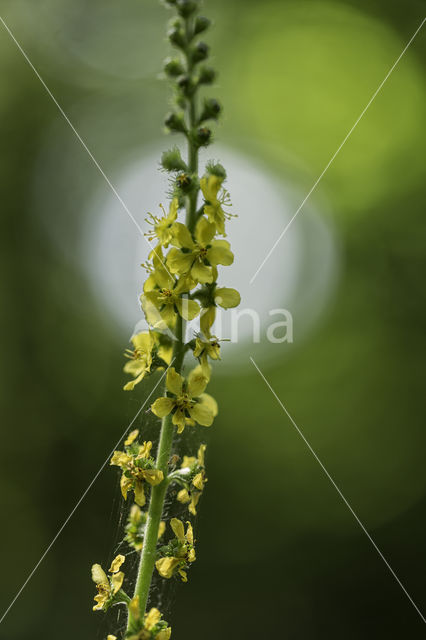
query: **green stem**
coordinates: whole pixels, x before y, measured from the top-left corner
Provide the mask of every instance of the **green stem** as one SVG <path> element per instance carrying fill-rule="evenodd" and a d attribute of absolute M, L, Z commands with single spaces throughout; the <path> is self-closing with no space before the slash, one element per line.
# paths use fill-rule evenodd
<path fill-rule="evenodd" d="M 145 613 L 155 564 L 159 530 L 168 486 L 168 464 L 172 451 L 175 427 L 172 423 L 172 417 L 170 413 L 162 421 L 156 465 L 164 474 L 164 480 L 158 485 L 152 488 L 144 539 L 134 596 L 139 596 L 139 604 L 141 616 Z M 186 351 L 184 342 L 185 322 L 179 315 L 177 318 L 175 334 L 176 338 L 173 351 L 172 365 L 179 374 L 181 372 Z M 189 195 L 186 210 L 186 224 L 190 231 L 193 232 L 197 217 L 197 210 L 198 188 Z M 198 174 L 198 148 L 189 135 L 188 140 L 188 161 L 191 174 Z M 188 120 L 191 132 L 195 127 L 197 115 L 195 95 L 188 100 Z M 134 622 L 129 614 L 127 631 L 130 631 Z M 193 70 L 187 54 L 188 71 Z"/>

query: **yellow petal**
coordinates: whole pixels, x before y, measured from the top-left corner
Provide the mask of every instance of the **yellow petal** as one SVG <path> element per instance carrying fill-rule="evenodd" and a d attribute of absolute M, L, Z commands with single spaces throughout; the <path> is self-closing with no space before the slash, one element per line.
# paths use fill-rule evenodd
<path fill-rule="evenodd" d="M 206 265 L 198 259 L 194 263 L 191 270 L 191 276 L 198 282 L 202 284 L 209 283 L 213 283 L 213 273 L 211 267 Z"/>
<path fill-rule="evenodd" d="M 155 486 L 162 482 L 164 477 L 163 471 L 155 469 L 151 469 L 153 470 L 144 470 L 143 473 L 145 479 L 150 485 Z"/>
<path fill-rule="evenodd" d="M 137 595 L 129 602 L 128 607 L 129 611 L 132 617 L 137 620 L 140 616 L 140 600 L 139 595 Z"/>
<path fill-rule="evenodd" d="M 142 507 L 145 505 L 146 499 L 144 491 L 144 486 L 142 481 L 138 480 L 135 481 L 134 490 L 135 500 L 136 504 Z"/>
<path fill-rule="evenodd" d="M 211 410 L 215 418 L 218 414 L 218 406 L 216 401 L 210 394 L 204 393 L 199 397 L 198 401 L 200 405 L 206 406 Z"/>
<path fill-rule="evenodd" d="M 153 339 L 149 331 L 141 332 L 132 336 L 131 340 L 135 348 L 140 350 L 145 353 L 149 353 L 152 349 L 153 345 Z"/>
<path fill-rule="evenodd" d="M 187 298 L 179 298 L 176 302 L 176 306 L 178 310 L 181 317 L 188 321 L 192 320 L 200 313 L 200 308 L 198 304 L 195 300 L 191 300 Z"/>
<path fill-rule="evenodd" d="M 183 224 L 177 222 L 173 228 L 173 235 L 177 246 L 189 249 L 194 249 L 195 247 L 191 234 L 188 228 Z"/>
<path fill-rule="evenodd" d="M 137 455 L 137 459 L 142 459 L 140 458 L 146 459 L 150 457 L 150 453 L 152 448 L 152 442 L 150 441 L 144 441 L 142 445 L 140 445 L 139 450 Z"/>
<path fill-rule="evenodd" d="M 135 386 L 140 383 L 147 373 L 146 370 L 143 370 L 138 377 L 137 377 L 133 380 L 130 381 L 124 385 L 123 390 L 128 391 L 133 391 Z"/>
<path fill-rule="evenodd" d="M 182 394 L 183 379 L 181 375 L 177 373 L 174 367 L 170 367 L 167 372 L 166 379 L 166 386 L 169 392 L 173 393 L 174 395 L 179 396 Z"/>
<path fill-rule="evenodd" d="M 198 403 L 188 410 L 191 417 L 199 424 L 203 426 L 211 426 L 214 420 L 214 416 L 210 408 L 199 403 Z"/>
<path fill-rule="evenodd" d="M 169 210 L 169 214 L 167 218 L 168 222 L 172 223 L 176 220 L 178 213 L 179 205 L 179 201 L 177 197 L 174 197 L 170 204 Z"/>
<path fill-rule="evenodd" d="M 168 255 L 167 260 L 167 264 L 171 272 L 177 274 L 181 275 L 185 274 L 189 272 L 193 264 L 195 258 L 192 253 L 184 253 L 178 249 L 171 249 Z"/>
<path fill-rule="evenodd" d="M 202 216 L 198 221 L 196 227 L 195 232 L 195 236 L 196 240 L 199 245 L 204 246 L 208 245 L 214 237 L 216 230 L 215 225 L 209 222 L 206 218 Z"/>
<path fill-rule="evenodd" d="M 107 637 L 107 640 L 117 640 L 117 637 L 111 634 L 110 633 Z"/>
<path fill-rule="evenodd" d="M 119 572 L 112 575 L 111 579 L 112 591 L 114 595 L 119 591 L 122 586 L 124 579 L 124 574 L 123 572 Z"/>
<path fill-rule="evenodd" d="M 185 489 L 183 489 L 179 491 L 177 495 L 177 499 L 180 503 L 184 504 L 188 504 L 186 503 L 190 502 L 190 496 L 187 490 Z"/>
<path fill-rule="evenodd" d="M 230 246 L 228 242 L 224 240 L 217 240 L 212 243 L 212 247 L 208 250 L 206 256 L 211 265 L 221 265 L 228 266 L 232 264 L 234 260 L 234 255 L 230 250 Z"/>
<path fill-rule="evenodd" d="M 128 436 L 124 443 L 125 446 L 128 446 L 132 444 L 138 436 L 139 434 L 139 430 L 137 429 L 135 430 L 133 430 Z"/>
<path fill-rule="evenodd" d="M 160 575 L 164 578 L 170 579 L 173 575 L 176 568 L 180 563 L 182 559 L 171 557 L 166 557 L 160 559 L 156 561 L 155 565 Z"/>
<path fill-rule="evenodd" d="M 188 377 L 188 394 L 191 398 L 200 396 L 204 391 L 208 383 L 208 378 L 204 374 L 201 367 L 197 366 L 196 368 L 191 371 Z"/>
<path fill-rule="evenodd" d="M 176 518 L 172 518 L 170 522 L 170 525 L 172 529 L 175 534 L 176 538 L 182 542 L 185 542 L 185 537 L 184 526 L 182 521 Z"/>
<path fill-rule="evenodd" d="M 170 640 L 171 634 L 171 628 L 169 627 L 166 629 L 162 630 L 157 634 L 156 639 L 157 640 Z"/>
<path fill-rule="evenodd" d="M 93 582 L 94 582 L 98 585 L 102 585 L 109 586 L 109 582 L 106 574 L 103 570 L 100 564 L 94 564 L 91 569 L 91 574 Z"/>
<path fill-rule="evenodd" d="M 160 313 L 158 308 L 160 304 L 159 299 L 159 291 L 152 291 L 144 294 L 140 296 L 141 306 L 143 310 L 147 323 L 156 329 L 163 330 L 167 327 Z"/>
<path fill-rule="evenodd" d="M 216 289 L 215 294 L 215 302 L 222 307 L 226 309 L 235 307 L 239 305 L 241 301 L 241 297 L 238 291 L 234 289 L 225 287 Z"/>
<path fill-rule="evenodd" d="M 199 465 L 202 466 L 204 466 L 205 462 L 205 452 L 207 448 L 207 445 L 203 444 L 201 444 L 199 448 L 197 456 Z"/>
<path fill-rule="evenodd" d="M 196 507 L 202 494 L 200 493 L 194 493 L 191 498 L 191 502 L 189 506 L 189 510 L 194 516 L 197 514 Z"/>
<path fill-rule="evenodd" d="M 144 623 L 144 627 L 148 630 L 151 630 L 157 625 L 161 618 L 161 614 L 158 609 L 154 608 L 150 608 L 152 609 L 145 615 Z"/>
<path fill-rule="evenodd" d="M 184 430 L 185 424 L 185 415 L 183 410 L 181 409 L 177 409 L 173 415 L 172 419 L 172 423 L 176 426 L 177 426 L 177 431 L 179 435 Z"/>
<path fill-rule="evenodd" d="M 133 485 L 133 481 L 131 478 L 127 478 L 123 473 L 120 480 L 120 486 L 122 495 L 125 501 L 126 499 L 127 501 L 127 494 L 129 490 L 132 486 Z"/>
<path fill-rule="evenodd" d="M 174 399 L 166 397 L 161 397 L 156 400 L 151 406 L 151 410 L 157 417 L 162 418 L 170 413 L 174 406 Z"/>
<path fill-rule="evenodd" d="M 193 548 L 191 548 L 188 553 L 187 560 L 191 563 L 195 561 L 196 560 L 196 556 L 195 549 Z"/>
<path fill-rule="evenodd" d="M 116 556 L 114 560 L 112 561 L 111 566 L 109 570 L 110 573 L 117 573 L 124 562 L 125 560 L 125 556 L 121 554 Z"/>
<path fill-rule="evenodd" d="M 120 451 L 115 451 L 111 459 L 110 464 L 111 465 L 119 466 L 119 467 L 123 468 L 127 467 L 131 463 L 132 459 L 129 455 L 124 452 Z"/>
<path fill-rule="evenodd" d="M 195 457 L 191 456 L 185 456 L 187 455 L 183 456 L 183 460 L 181 466 L 181 468 L 186 468 L 191 467 L 195 464 L 197 460 Z"/>
<path fill-rule="evenodd" d="M 199 491 L 203 491 L 204 487 L 204 477 L 203 473 L 200 472 L 193 478 L 192 483 Z"/>
<path fill-rule="evenodd" d="M 216 307 L 208 307 L 210 308 L 203 309 L 201 313 L 200 320 L 200 327 L 202 332 L 206 338 L 209 338 L 211 334 L 210 331 L 211 328 L 214 323 L 216 315 Z"/>
<path fill-rule="evenodd" d="M 125 364 L 123 368 L 124 372 L 131 375 L 136 376 L 140 375 L 140 373 L 148 371 L 147 370 L 146 362 L 140 359 L 134 360 L 128 360 Z"/>
<path fill-rule="evenodd" d="M 195 544 L 194 543 L 193 530 L 193 528 L 190 522 L 187 522 L 187 529 L 185 537 L 186 537 L 187 542 L 191 545 Z"/>
<path fill-rule="evenodd" d="M 159 527 L 158 538 L 160 539 L 164 534 L 166 529 L 166 525 L 165 521 L 161 521 Z"/>

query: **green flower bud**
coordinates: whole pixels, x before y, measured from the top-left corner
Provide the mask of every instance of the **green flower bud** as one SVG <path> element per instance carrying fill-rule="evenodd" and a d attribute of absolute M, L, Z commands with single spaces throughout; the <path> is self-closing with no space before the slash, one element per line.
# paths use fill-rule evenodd
<path fill-rule="evenodd" d="M 194 34 L 197 35 L 207 30 L 211 24 L 211 22 L 207 17 L 201 16 L 197 16 L 195 20 L 194 27 Z"/>
<path fill-rule="evenodd" d="M 167 35 L 171 43 L 178 48 L 183 49 L 186 45 L 186 39 L 184 31 L 180 25 L 175 25 L 170 28 Z"/>
<path fill-rule="evenodd" d="M 203 109 L 199 119 L 199 124 L 207 120 L 212 119 L 216 120 L 220 114 L 222 109 L 221 106 L 217 100 L 213 98 L 205 99 Z"/>
<path fill-rule="evenodd" d="M 186 75 L 185 75 L 178 77 L 177 83 L 179 87 L 183 93 L 186 97 L 190 97 L 194 92 L 196 86 L 190 76 Z"/>
<path fill-rule="evenodd" d="M 206 172 L 211 175 L 214 175 L 224 180 L 226 179 L 227 175 L 225 168 L 220 163 L 216 163 L 213 161 L 209 161 L 206 165 Z"/>
<path fill-rule="evenodd" d="M 181 16 L 185 18 L 193 14 L 197 7 L 198 3 L 194 0 L 176 0 L 175 4 L 178 11 Z"/>
<path fill-rule="evenodd" d="M 164 169 L 171 172 L 176 171 L 187 171 L 187 166 L 181 156 L 180 150 L 176 146 L 170 150 L 163 152 L 161 159 L 161 164 Z"/>
<path fill-rule="evenodd" d="M 186 173 L 181 173 L 176 179 L 176 183 L 177 187 L 183 191 L 185 193 L 186 193 L 191 190 L 192 185 L 193 181 L 191 177 L 188 173 L 184 172 Z"/>
<path fill-rule="evenodd" d="M 186 128 L 184 120 L 183 114 L 174 112 L 172 112 L 166 116 L 165 123 L 166 127 L 172 131 L 179 132 L 186 132 Z"/>
<path fill-rule="evenodd" d="M 193 138 L 195 143 L 199 146 L 206 146 L 210 143 L 212 131 L 207 127 L 199 127 L 193 134 Z"/>
<path fill-rule="evenodd" d="M 208 56 L 209 48 L 207 44 L 203 42 L 198 42 L 192 50 L 190 55 L 193 62 L 193 63 L 197 63 L 202 61 L 206 59 Z"/>
<path fill-rule="evenodd" d="M 176 77 L 184 73 L 184 68 L 181 62 L 178 58 L 172 58 L 168 57 L 164 62 L 164 70 L 167 75 L 171 77 Z"/>
<path fill-rule="evenodd" d="M 216 77 L 216 73 L 214 69 L 210 67 L 208 67 L 202 66 L 199 72 L 199 78 L 198 80 L 199 84 L 211 84 L 215 81 Z"/>

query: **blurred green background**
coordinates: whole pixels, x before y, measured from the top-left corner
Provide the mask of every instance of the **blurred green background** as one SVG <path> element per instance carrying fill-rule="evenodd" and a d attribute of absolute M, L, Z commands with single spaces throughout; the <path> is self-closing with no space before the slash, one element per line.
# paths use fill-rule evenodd
<path fill-rule="evenodd" d="M 175 640 L 284 638 L 295 639 L 424 638 L 423 622 L 249 361 L 249 354 L 261 363 L 262 370 L 419 607 L 425 609 L 424 573 L 426 512 L 424 355 L 426 238 L 424 171 L 425 35 L 420 33 L 311 197 L 330 229 L 336 256 L 333 281 L 322 313 L 304 307 L 303 316 L 313 317 L 309 330 L 297 332 L 306 319 L 295 312 L 295 339 L 265 357 L 263 345 L 242 345 L 247 359 L 221 365 L 211 385 L 222 410 L 208 436 L 208 484 L 197 521 L 198 557 L 188 584 L 164 594 L 164 606 Z M 152 380 L 130 395 L 123 393 L 122 353 L 133 327 L 120 324 L 97 292 L 81 252 L 97 252 L 96 235 L 86 245 L 82 236 L 90 204 L 109 189 L 4 28 L 0 28 L 0 65 L 3 90 L 0 95 L 2 231 L 2 385 L 1 543 L 3 578 L 0 583 L 1 616 L 65 520 L 150 391 Z M 255 160 L 259 172 L 296 187 L 302 200 L 424 17 L 424 4 L 415 0 L 338 2 L 218 0 L 204 3 L 216 26 L 208 36 L 221 77 L 213 93 L 225 104 L 225 118 L 217 133 L 218 143 Z M 112 181 L 135 159 L 171 143 L 161 133 L 170 88 L 157 77 L 168 48 L 164 36 L 167 13 L 155 0 L 72 0 L 2 0 L 0 13 Z M 120 506 L 117 474 L 106 466 L 0 627 L 1 640 L 105 639 L 109 625 L 91 610 L 94 589 L 88 572 L 93 562 L 109 563 L 116 542 Z M 267 208 L 259 213 L 257 231 L 269 247 Z M 118 272 L 123 245 L 108 254 L 109 269 Z M 137 422 L 153 436 L 158 424 L 145 413 Z M 256 286 L 267 288 L 272 275 L 265 265 Z M 291 228 L 276 250 L 284 254 L 293 241 Z M 315 245 L 303 260 L 316 270 Z M 295 308 L 306 292 L 301 284 L 295 295 Z M 144 202 L 141 184 L 141 213 L 158 202 Z M 265 254 L 253 256 L 253 272 Z M 117 216 L 130 225 L 117 202 Z M 48 230 L 60 229 L 61 241 Z"/>

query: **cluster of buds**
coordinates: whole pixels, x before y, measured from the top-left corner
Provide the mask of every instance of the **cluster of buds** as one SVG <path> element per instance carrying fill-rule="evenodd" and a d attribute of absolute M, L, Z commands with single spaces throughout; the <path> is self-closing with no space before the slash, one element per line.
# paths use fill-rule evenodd
<path fill-rule="evenodd" d="M 169 133 L 182 133 L 188 146 L 188 156 L 186 161 L 177 145 L 161 156 L 161 167 L 170 177 L 170 202 L 156 214 L 150 213 L 146 219 L 149 229 L 145 235 L 153 245 L 147 262 L 142 265 L 148 274 L 143 285 L 140 302 L 149 329 L 131 337 L 131 348 L 126 350 L 124 372 L 130 376 L 123 389 L 132 392 L 139 383 L 159 369 L 166 369 L 164 394 L 154 399 L 149 410 L 163 421 L 155 460 L 151 454 L 152 441 L 138 441 L 139 430 L 133 431 L 125 441 L 123 451 L 115 451 L 110 462 L 121 469 L 121 490 L 125 501 L 131 491 L 135 502 L 129 510 L 124 541 L 132 551 L 141 554 L 136 586 L 132 599 L 122 589 L 124 574 L 118 570 L 125 556 L 118 556 L 110 567 L 111 577 L 107 576 L 98 564 L 91 570 L 98 590 L 95 608 L 104 610 L 115 604 L 125 604 L 129 612 L 125 640 L 169 640 L 172 631 L 155 607 L 146 613 L 150 584 L 155 567 L 161 579 L 179 578 L 186 583 L 188 570 L 195 560 L 193 525 L 173 517 L 167 529 L 163 516 L 164 502 L 170 487 L 174 487 L 177 508 L 194 517 L 207 480 L 205 465 L 206 444 L 201 444 L 196 455 L 185 455 L 178 469 L 173 454 L 174 438 L 186 428 L 210 427 L 218 413 L 217 402 L 206 390 L 212 376 L 212 363 L 221 359 L 220 340 L 213 332 L 217 308 L 228 309 L 238 306 L 241 296 L 235 289 L 218 284 L 219 270 L 232 264 L 234 257 L 226 232 L 228 222 L 233 218 L 230 195 L 224 185 L 228 174 L 220 163 L 210 161 L 199 176 L 198 155 L 200 148 L 209 146 L 212 141 L 211 123 L 218 120 L 223 108 L 215 98 L 207 96 L 200 100 L 198 91 L 214 83 L 217 73 L 208 65 L 209 47 L 199 37 L 210 27 L 210 20 L 198 14 L 199 1 L 195 0 L 164 0 L 177 14 L 169 25 L 168 38 L 176 53 L 164 62 L 164 72 L 174 86 L 173 107 L 164 122 Z M 185 343 L 185 324 L 188 320 L 197 323 L 193 336 Z M 187 358 L 192 358 L 193 364 L 184 372 Z M 170 528 L 174 535 L 167 539 Z M 107 640 L 117 640 L 111 634 Z"/>

